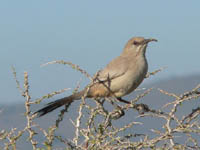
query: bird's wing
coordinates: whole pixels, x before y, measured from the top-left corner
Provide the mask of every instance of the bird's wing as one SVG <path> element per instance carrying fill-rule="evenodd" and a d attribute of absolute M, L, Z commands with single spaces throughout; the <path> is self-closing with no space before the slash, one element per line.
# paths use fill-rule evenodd
<path fill-rule="evenodd" d="M 125 74 L 128 69 L 128 60 L 124 57 L 120 56 L 116 58 L 111 61 L 104 69 L 99 72 L 99 74 L 98 78 L 102 81 L 109 80 L 107 79 L 111 80 L 121 76 Z"/>

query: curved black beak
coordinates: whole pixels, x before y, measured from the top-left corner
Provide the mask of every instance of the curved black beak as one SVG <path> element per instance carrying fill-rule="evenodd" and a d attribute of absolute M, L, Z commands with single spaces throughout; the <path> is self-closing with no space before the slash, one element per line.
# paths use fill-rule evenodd
<path fill-rule="evenodd" d="M 144 44 L 146 44 L 153 41 L 157 42 L 159 40 L 151 38 L 150 39 L 146 39 L 144 40 Z"/>

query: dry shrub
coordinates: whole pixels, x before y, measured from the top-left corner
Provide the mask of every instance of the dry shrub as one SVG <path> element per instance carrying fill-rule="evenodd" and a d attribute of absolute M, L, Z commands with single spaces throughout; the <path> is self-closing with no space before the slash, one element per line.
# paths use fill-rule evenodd
<path fill-rule="evenodd" d="M 200 149 L 199 143 L 200 127 L 199 117 L 200 115 L 200 107 L 198 106 L 190 111 L 188 114 L 180 117 L 177 116 L 177 109 L 181 110 L 187 101 L 197 101 L 200 97 L 200 84 L 193 89 L 180 95 L 174 93 L 170 93 L 162 89 L 158 89 L 160 93 L 173 98 L 172 102 L 166 104 L 158 110 L 151 109 L 147 104 L 139 103 L 141 98 L 152 92 L 152 88 L 146 90 L 135 98 L 131 100 L 131 104 L 120 104 L 113 98 L 85 100 L 83 96 L 78 111 L 78 115 L 76 119 L 71 121 L 75 128 L 74 138 L 66 139 L 65 138 L 55 134 L 56 130 L 59 130 L 59 125 L 62 120 L 65 113 L 71 104 L 66 105 L 64 109 L 60 111 L 60 113 L 55 121 L 55 124 L 49 127 L 48 130 L 42 129 L 39 125 L 34 122 L 35 116 L 31 111 L 31 105 L 37 105 L 43 100 L 52 97 L 57 94 L 64 92 L 66 89 L 50 93 L 36 100 L 32 100 L 29 92 L 28 73 L 24 72 L 24 88 L 21 88 L 19 82 L 16 77 L 16 73 L 13 67 L 13 72 L 18 88 L 25 100 L 25 105 L 26 111 L 25 116 L 27 121 L 23 130 L 17 132 L 15 127 L 9 131 L 1 130 L 0 133 L 0 140 L 4 142 L 4 146 L 0 147 L 1 148 L 6 150 L 11 149 L 17 149 L 16 144 L 26 132 L 28 135 L 27 139 L 28 139 L 34 150 L 39 149 L 56 149 L 53 145 L 55 140 L 58 140 L 66 146 L 57 148 L 58 149 L 97 150 L 119 150 L 128 149 L 132 150 L 143 149 L 160 149 L 158 150 L 177 149 L 183 150 L 189 149 L 193 150 L 196 149 Z M 160 118 L 164 119 L 164 124 L 159 124 L 163 130 L 151 129 L 153 136 L 148 133 L 144 134 L 138 133 L 124 132 L 134 127 L 142 125 L 142 122 L 134 121 L 134 116 L 132 121 L 126 122 L 121 126 L 112 122 L 119 121 L 126 116 L 126 112 L 133 109 L 139 113 L 138 118 L 146 117 L 147 118 Z M 84 74 L 88 78 L 92 81 L 88 86 L 88 90 L 93 82 L 98 81 L 98 72 L 93 78 L 85 71 L 78 66 L 71 63 L 72 62 L 58 61 L 46 63 L 51 64 L 57 63 L 67 65 L 68 65 Z M 37 134 L 41 134 L 45 141 L 42 143 L 35 138 L 37 128 L 38 130 Z M 187 137 L 183 142 L 176 142 L 177 134 Z M 160 69 L 146 75 L 148 77 L 162 70 Z M 111 105 L 112 107 L 108 108 L 104 106 Z M 42 144 L 44 145 L 42 147 L 38 146 Z M 74 90 L 77 92 L 78 88 Z"/>

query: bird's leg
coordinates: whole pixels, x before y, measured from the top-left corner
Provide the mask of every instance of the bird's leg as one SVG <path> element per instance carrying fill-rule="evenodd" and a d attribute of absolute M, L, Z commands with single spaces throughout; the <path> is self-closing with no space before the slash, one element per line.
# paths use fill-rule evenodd
<path fill-rule="evenodd" d="M 129 104 L 131 104 L 131 102 L 125 100 L 120 97 L 117 97 L 117 100 L 124 103 Z"/>

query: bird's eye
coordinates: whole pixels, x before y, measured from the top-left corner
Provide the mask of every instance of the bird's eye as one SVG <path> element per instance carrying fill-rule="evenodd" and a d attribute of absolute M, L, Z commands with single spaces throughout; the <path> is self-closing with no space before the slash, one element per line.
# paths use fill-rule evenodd
<path fill-rule="evenodd" d="M 132 43 L 135 45 L 139 45 L 139 42 L 135 41 Z"/>

